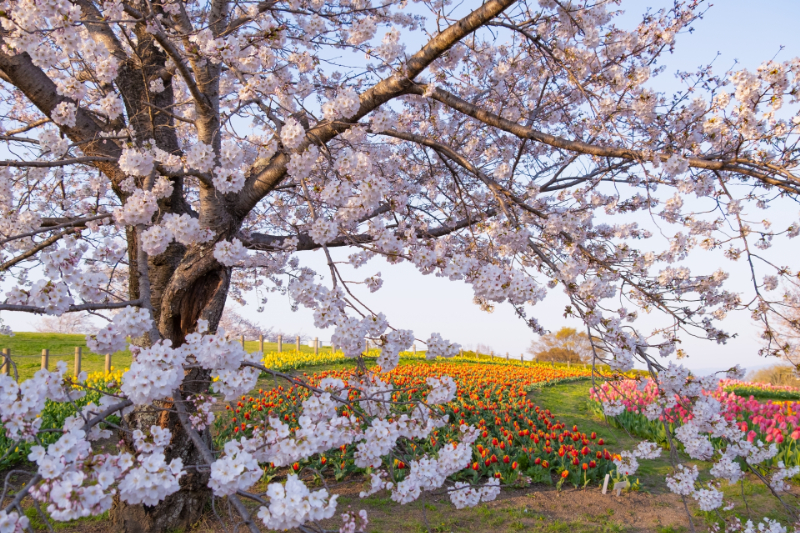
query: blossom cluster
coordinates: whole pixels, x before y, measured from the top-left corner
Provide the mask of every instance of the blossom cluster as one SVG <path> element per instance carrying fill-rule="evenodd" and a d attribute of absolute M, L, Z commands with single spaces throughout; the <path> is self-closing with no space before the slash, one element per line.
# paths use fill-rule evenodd
<path fill-rule="evenodd" d="M 478 505 L 482 501 L 486 502 L 493 501 L 499 495 L 500 489 L 500 479 L 492 478 L 486 482 L 485 486 L 478 488 L 473 488 L 467 483 L 458 481 L 450 492 L 450 497 L 451 501 L 457 509 L 461 509 Z"/>
<path fill-rule="evenodd" d="M 778 453 L 777 442 L 783 440 L 782 432 L 778 428 L 779 440 L 772 431 L 778 427 L 774 420 L 770 421 L 774 409 L 771 403 L 761 404 L 754 400 L 743 401 L 732 393 L 725 393 L 724 388 L 741 377 L 741 372 L 737 367 L 728 372 L 728 379 L 722 381 L 718 376 L 692 377 L 685 367 L 671 363 L 658 374 L 658 382 L 650 380 L 628 380 L 606 385 L 592 392 L 593 397 L 603 403 L 606 412 L 613 412 L 615 417 L 625 411 L 637 413 L 659 425 L 669 422 L 675 425 L 674 437 L 691 459 L 714 460 L 709 472 L 713 478 L 733 483 L 738 482 L 744 475 L 738 459 L 743 459 L 747 464 L 768 467 Z M 713 481 L 701 487 L 697 481 L 699 473 L 696 466 L 678 465 L 677 470 L 667 477 L 667 485 L 672 492 L 695 499 L 702 510 L 711 511 L 723 506 L 723 493 Z M 782 461 L 778 461 L 777 468 L 769 480 L 773 491 L 786 490 L 785 479 L 796 476 L 800 469 L 797 465 L 787 468 Z M 649 454 L 643 443 L 633 454 L 624 451 L 617 462 L 621 472 L 629 475 L 637 466 L 634 456 L 638 451 L 644 458 Z M 766 442 L 758 439 L 755 431 L 747 432 L 748 424 L 739 420 L 744 413 L 755 423 L 762 423 L 766 432 Z M 749 408 L 754 411 L 747 415 Z M 800 439 L 800 431 L 795 435 Z"/>
<path fill-rule="evenodd" d="M 743 218 L 798 190 L 791 165 L 800 128 L 796 96 L 800 90 L 800 60 L 768 60 L 758 67 L 721 73 L 701 68 L 690 97 L 673 99 L 657 90 L 660 57 L 702 12 L 697 3 L 678 3 L 623 31 L 606 3 L 541 1 L 530 9 L 502 12 L 508 32 L 533 32 L 539 47 L 521 38 L 501 45 L 487 24 L 502 14 L 490 3 L 436 37 L 442 44 L 406 54 L 404 32 L 426 27 L 426 14 L 407 14 L 404 2 L 293 2 L 290 9 L 277 11 L 253 4 L 222 9 L 223 33 L 208 27 L 205 8 L 168 0 L 135 12 L 118 0 L 107 0 L 92 14 L 85 3 L 20 0 L 3 5 L 3 46 L 42 82 L 31 97 L 30 76 L 7 73 L 0 95 L 9 115 L 0 133 L 15 161 L 0 169 L 1 261 L 19 282 L 6 293 L 5 305 L 60 316 L 79 301 L 101 307 L 136 284 L 132 258 L 140 251 L 154 257 L 139 268 L 154 270 L 150 280 L 169 283 L 175 269 L 158 258 L 174 242 L 210 254 L 232 274 L 234 294 L 271 284 L 314 312 L 315 327 L 334 328 L 333 340 L 349 358 L 363 355 L 369 343 L 380 347 L 380 371 L 391 371 L 415 338 L 411 331 L 391 328 L 385 315 L 360 308 L 340 284 L 326 289 L 284 251 L 342 243 L 357 246 L 348 263 L 358 268 L 380 254 L 391 263 L 407 262 L 421 273 L 467 283 L 482 310 L 507 301 L 523 318 L 526 306 L 543 301 L 547 289 L 563 288 L 572 302 L 566 313 L 580 317 L 602 345 L 596 357 L 621 373 L 655 353 L 673 355 L 687 329 L 722 344 L 731 336 L 716 325 L 730 311 L 748 306 L 765 324 L 771 306 L 787 304 L 764 296 L 797 274 L 760 263 L 754 299 L 724 289 L 725 271 L 700 274 L 682 263 L 695 248 L 718 249 L 731 261 L 771 247 L 775 239 L 800 235 L 800 223 L 781 229 L 767 221 L 742 224 Z M 399 439 L 425 437 L 440 423 L 429 407 L 452 399 L 456 385 L 443 376 L 428 382 L 427 399 L 400 415 L 391 408 L 392 386 L 371 375 L 349 383 L 330 383 L 307 402 L 298 429 L 272 419 L 211 466 L 216 490 L 227 495 L 250 480 L 255 460 L 283 465 L 342 443 L 358 446 L 358 464 L 377 467 Z M 136 439 L 139 458 L 92 456 L 84 444 L 104 430 L 71 426 L 58 447 L 36 455 L 43 473 L 61 471 L 36 490 L 57 517 L 72 517 L 104 510 L 111 492 L 106 478 L 117 477 L 122 499 L 150 504 L 174 490 L 183 468 L 158 452 L 164 435 Z M 660 374 L 654 401 L 639 407 L 649 421 L 682 413 L 674 437 L 693 458 L 716 459 L 711 472 L 718 479 L 740 479 L 739 458 L 755 464 L 773 459 L 775 447 L 795 432 L 752 418 L 748 432 L 726 415 L 726 399 L 705 393 L 716 386 L 713 379 L 691 379 L 686 369 L 670 364 Z M 187 364 L 210 372 L 215 390 L 232 399 L 254 386 L 262 353 L 250 354 L 201 323 L 179 347 L 166 340 L 132 348 L 135 362 L 122 380 L 122 395 L 138 406 L 169 397 L 181 385 Z M 31 438 L 37 430 L 36 414 L 45 400 L 61 398 L 62 370 L 18 385 L 0 379 L 4 429 L 16 438 Z M 272 528 L 328 515 L 336 500 L 293 483 L 277 489 L 260 517 Z M 441 483 L 463 461 L 464 441 L 411 465 L 406 480 L 390 489 L 402 502 Z M 92 351 L 110 353 L 155 330 L 147 310 L 127 308 L 87 342 Z M 661 309 L 670 322 L 651 337 L 635 330 L 636 311 L 605 304 L 619 299 L 646 310 Z M 722 504 L 718 487 L 700 487 L 682 470 L 673 485 L 710 510 Z M 634 222 L 612 222 L 611 216 L 658 216 L 676 230 L 663 231 L 665 246 L 639 246 L 652 232 Z M 643 444 L 618 458 L 620 472 L 634 473 L 638 461 L 658 452 Z M 236 236 L 240 232 L 278 243 L 264 255 L 250 255 Z M 433 333 L 427 341 L 429 357 L 457 355 L 461 347 Z M 459 505 L 494 496 L 494 485 L 477 489 L 460 486 Z M 197 429 L 210 424 L 212 414 L 202 402 L 189 418 Z M 608 414 L 621 415 L 632 403 L 617 397 L 603 403 Z M 795 470 L 781 466 L 770 481 L 778 489 Z M 18 530 L 25 518 L 4 511 L 0 522 Z M 330 51 L 343 58 L 366 56 L 365 65 L 329 61 Z M 746 194 L 726 184 L 741 177 L 749 182 Z M 382 285 L 377 275 L 364 282 L 372 292 Z M 147 276 L 141 276 L 143 306 L 147 307 Z M 40 262 L 44 280 L 27 274 Z M 142 246 L 128 251 L 117 238 Z M 35 147 L 17 158 L 17 145 Z M 535 319 L 524 318 L 534 331 L 542 331 Z M 347 415 L 338 415 L 334 406 L 347 404 Z M 769 521 L 749 528 L 775 529 Z M 116 224 L 96 221 L 108 213 Z M 345 529 L 360 528 L 350 516 Z M 212 253 L 203 245 L 217 237 Z M 441 20 L 435 5 L 428 18 Z"/>

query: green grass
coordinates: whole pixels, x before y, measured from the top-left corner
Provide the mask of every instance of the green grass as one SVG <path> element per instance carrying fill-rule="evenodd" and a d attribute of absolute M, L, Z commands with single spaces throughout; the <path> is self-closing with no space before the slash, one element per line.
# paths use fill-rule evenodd
<path fill-rule="evenodd" d="M 252 341 L 246 340 L 244 345 L 246 352 L 253 352 L 260 349 L 260 343 L 256 340 Z M 284 340 L 282 348 L 283 352 L 296 352 L 296 347 L 294 339 L 291 339 L 291 343 Z M 264 342 L 264 352 L 274 352 L 278 351 L 278 343 Z M 308 343 L 301 343 L 299 352 L 304 353 L 314 353 L 314 348 L 306 345 Z M 329 346 L 319 348 L 320 353 L 331 353 L 331 347 Z"/>
<path fill-rule="evenodd" d="M 627 434 L 624 429 L 608 425 L 602 416 L 598 415 L 589 396 L 589 391 L 592 385 L 590 380 L 566 383 L 534 390 L 531 394 L 534 403 L 555 413 L 557 418 L 568 426 L 577 425 L 581 432 L 595 432 L 604 439 L 604 443 L 612 453 L 634 448 L 642 439 Z M 664 487 L 663 477 L 672 471 L 666 450 L 660 458 L 652 460 L 640 460 L 640 467 L 635 477 L 640 479 L 645 490 L 654 487 Z M 681 457 L 682 461 L 694 464 L 694 461 L 686 461 L 687 457 Z"/>
<path fill-rule="evenodd" d="M 109 520 L 109 512 L 107 511 L 99 515 L 82 518 L 69 522 L 59 522 L 51 520 L 47 516 L 47 522 L 45 522 L 33 506 L 25 509 L 24 513 L 28 518 L 33 529 L 39 531 L 48 531 L 48 526 L 54 530 L 71 529 L 76 527 L 80 527 L 80 524 L 84 524 L 107 521 Z"/>
<path fill-rule="evenodd" d="M 757 399 L 768 400 L 800 400 L 800 391 L 772 390 L 755 387 L 745 386 L 726 387 L 724 392 L 731 392 L 739 396 L 746 398 L 751 396 Z"/>
<path fill-rule="evenodd" d="M 105 363 L 105 354 L 96 354 L 90 351 L 86 346 L 85 336 L 78 334 L 65 334 L 20 332 L 11 337 L 4 336 L 0 337 L 0 349 L 10 349 L 11 358 L 17 370 L 20 381 L 31 378 L 41 366 L 41 355 L 43 349 L 48 349 L 50 353 L 49 360 L 49 369 L 54 369 L 58 361 L 66 361 L 71 374 L 74 369 L 75 348 L 79 346 L 82 350 L 81 363 L 81 371 L 92 372 L 103 371 Z M 131 362 L 131 353 L 126 350 L 112 354 L 112 367 L 117 368 L 127 368 Z M 13 376 L 13 369 L 8 372 Z"/>
<path fill-rule="evenodd" d="M 0 349 L 9 349 L 20 381 L 33 377 L 34 373 L 41 368 L 41 356 L 43 348 L 49 350 L 49 368 L 53 370 L 59 360 L 67 363 L 70 373 L 74 371 L 75 348 L 80 347 L 82 351 L 81 360 L 81 370 L 91 373 L 103 371 L 105 363 L 105 354 L 95 354 L 87 348 L 85 335 L 29 332 L 18 332 L 12 337 L 0 336 Z M 117 368 L 128 368 L 132 360 L 129 350 L 112 353 L 112 367 Z M 249 353 L 260 349 L 259 341 L 245 341 L 245 348 Z M 277 351 L 279 344 L 264 342 L 264 352 Z M 293 339 L 291 343 L 283 343 L 283 352 L 294 352 L 296 348 Z M 305 345 L 300 345 L 300 353 L 313 353 L 315 348 Z M 322 347 L 319 353 L 330 353 L 331 347 Z M 15 375 L 12 368 L 10 374 Z M 315 366 L 314 371 L 319 370 Z"/>

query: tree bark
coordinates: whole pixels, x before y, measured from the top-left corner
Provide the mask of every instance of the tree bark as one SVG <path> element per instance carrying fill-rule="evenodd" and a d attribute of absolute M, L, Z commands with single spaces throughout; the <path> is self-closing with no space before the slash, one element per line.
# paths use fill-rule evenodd
<path fill-rule="evenodd" d="M 230 269 L 219 264 L 213 256 L 213 243 L 186 248 L 169 250 L 155 261 L 150 260 L 148 265 L 151 278 L 154 310 L 162 337 L 180 347 L 187 335 L 195 331 L 199 319 L 208 320 L 210 331 L 216 331 L 226 301 L 231 275 Z M 110 515 L 117 531 L 128 533 L 154 533 L 178 529 L 185 529 L 198 522 L 210 500 L 211 492 L 207 485 L 209 478 L 207 470 L 198 470 L 196 466 L 205 464 L 201 454 L 184 430 L 171 402 L 166 400 L 153 407 L 137 408 L 125 418 L 130 430 L 139 429 L 146 432 L 153 425 L 169 429 L 173 437 L 165 452 L 167 463 L 176 457 L 182 460 L 187 472 L 180 480 L 180 490 L 155 506 L 129 505 L 117 501 Z M 211 382 L 209 372 L 201 369 L 193 369 L 187 372 L 180 390 L 185 397 L 207 392 Z M 134 449 L 129 435 L 123 439 L 130 450 Z M 203 436 L 210 448 L 210 435 L 207 430 Z M 187 411 L 193 411 L 192 404 L 186 404 Z"/>
<path fill-rule="evenodd" d="M 173 438 L 165 451 L 167 463 L 179 457 L 186 467 L 186 474 L 179 479 L 180 490 L 170 495 L 155 506 L 139 505 L 128 505 L 116 499 L 110 514 L 114 525 L 114 530 L 126 533 L 156 533 L 188 529 L 199 521 L 210 500 L 211 492 L 208 487 L 209 475 L 207 471 L 198 470 L 194 466 L 203 464 L 203 460 L 199 451 L 182 428 L 175 411 L 160 411 L 150 408 L 136 409 L 126 420 L 132 429 L 141 429 L 145 431 L 154 425 L 170 429 Z M 194 369 L 187 374 L 183 388 L 188 394 L 191 389 L 199 390 L 210 385 L 210 378 L 207 371 Z M 161 402 L 156 407 L 172 409 L 171 402 Z M 210 435 L 207 430 L 203 436 L 210 448 Z M 127 444 L 132 449 L 132 442 Z"/>

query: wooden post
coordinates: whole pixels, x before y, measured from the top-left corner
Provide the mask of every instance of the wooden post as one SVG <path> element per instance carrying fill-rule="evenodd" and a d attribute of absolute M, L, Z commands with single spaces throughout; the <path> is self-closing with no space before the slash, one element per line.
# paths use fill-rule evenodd
<path fill-rule="evenodd" d="M 570 361 L 567 361 L 567 368 L 570 368 Z"/>
<path fill-rule="evenodd" d="M 11 353 L 10 349 L 7 348 L 2 350 L 3 359 L 0 368 L 0 374 L 8 375 L 10 367 L 9 363 L 10 361 Z"/>
<path fill-rule="evenodd" d="M 416 355 L 417 351 L 416 345 L 414 342 L 413 347 L 413 354 Z"/>
<path fill-rule="evenodd" d="M 259 349 L 263 354 L 264 348 L 264 341 L 263 334 L 260 334 L 259 337 Z"/>
<path fill-rule="evenodd" d="M 104 370 L 106 375 L 108 375 L 111 373 L 112 359 L 112 355 L 108 352 L 105 356 L 105 361 Z"/>
<path fill-rule="evenodd" d="M 336 349 L 335 343 L 332 340 L 331 343 L 331 352 L 332 354 L 335 353 Z"/>
<path fill-rule="evenodd" d="M 75 347 L 74 364 L 74 374 L 76 378 L 81 372 L 81 367 L 82 347 Z"/>
<path fill-rule="evenodd" d="M 300 352 L 300 336 L 296 336 L 296 351 Z"/>
<path fill-rule="evenodd" d="M 509 354 L 507 351 L 506 355 L 506 359 L 509 360 Z"/>
<path fill-rule="evenodd" d="M 49 368 L 49 351 L 48 349 L 44 349 L 42 350 L 41 361 L 41 369 L 46 370 L 50 369 Z"/>
<path fill-rule="evenodd" d="M 314 339 L 314 350 L 315 356 L 319 354 L 319 341 L 318 337 Z"/>
<path fill-rule="evenodd" d="M 279 335 L 277 341 L 278 346 L 277 348 L 278 352 L 282 352 L 282 335 Z"/>
<path fill-rule="evenodd" d="M 245 340 L 244 335 L 241 335 L 241 344 L 244 349 L 245 344 Z"/>

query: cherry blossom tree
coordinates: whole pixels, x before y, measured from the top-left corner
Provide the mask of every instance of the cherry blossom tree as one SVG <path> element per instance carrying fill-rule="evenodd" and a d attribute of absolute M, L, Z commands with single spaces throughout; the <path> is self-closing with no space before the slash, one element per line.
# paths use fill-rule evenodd
<path fill-rule="evenodd" d="M 563 327 L 558 331 L 541 336 L 537 341 L 532 341 L 528 351 L 537 361 L 553 361 L 583 363 L 592 360 L 592 345 L 586 333 L 580 332 L 573 328 Z"/>
<path fill-rule="evenodd" d="M 67 520 L 104 511 L 118 497 L 117 519 L 122 531 L 160 531 L 194 522 L 211 495 L 226 496 L 248 529 L 292 527 L 333 515 L 336 500 L 323 490 L 310 492 L 296 477 L 260 496 L 246 492 L 259 475 L 259 461 L 281 465 L 347 443 L 359 443 L 358 465 L 376 467 L 372 490 L 389 489 L 401 503 L 442 485 L 469 460 L 470 427 L 456 448 L 412 466 L 410 476 L 397 485 L 381 477 L 379 466 L 398 440 L 424 436 L 441 423 L 424 404 L 398 417 L 389 385 L 373 374 L 365 381 L 323 383 L 304 406 L 303 428 L 292 434 L 280 420 L 265 421 L 262 432 L 213 451 L 209 438 L 209 389 L 230 399 L 250 389 L 259 372 L 273 372 L 216 330 L 227 299 L 277 292 L 314 311 L 315 326 L 333 329 L 333 342 L 349 356 L 359 357 L 369 340 L 383 347 L 379 365 L 390 370 L 416 338 L 355 297 L 331 254 L 333 248 L 350 248 L 349 265 L 359 268 L 375 256 L 470 285 L 483 309 L 507 302 L 538 333 L 544 332 L 529 310 L 552 289 L 564 291 L 572 303 L 566 312 L 585 321 L 588 338 L 600 340 L 593 357 L 622 372 L 641 360 L 676 391 L 700 394 L 684 370 L 661 363 L 687 334 L 727 342 L 720 320 L 731 310 L 750 309 L 770 337 L 772 312 L 783 303 L 771 294 L 780 282 L 797 283 L 794 270 L 768 262 L 759 251 L 800 233 L 800 224 L 776 228 L 756 213 L 774 203 L 797 200 L 799 60 L 769 60 L 756 70 L 683 73 L 683 91 L 668 95 L 656 90 L 661 59 L 706 7 L 691 0 L 645 15 L 628 31 L 615 23 L 616 2 L 491 0 L 468 7 L 447 2 L 278 0 L 4 0 L 0 9 L 0 70 L 3 158 L 0 162 L 0 271 L 11 286 L 0 309 L 45 314 L 118 311 L 88 344 L 99 354 L 124 349 L 132 336 L 135 359 L 118 395 L 88 407 L 68 424 L 58 445 L 34 450 L 39 473 L 4 503 L 3 519 L 22 529 L 21 498 L 32 494 L 54 518 Z M 46 400 L 67 401 L 74 392 L 62 369 L 37 374 L 30 386 L 2 377 L 2 423 L 13 438 L 36 439 L 36 416 Z M 753 284 L 746 297 L 726 286 L 723 268 L 692 271 L 681 262 L 697 248 L 724 251 L 726 258 L 748 262 Z M 111 414 L 123 414 L 120 430 L 128 450 L 118 455 L 96 454 L 89 444 Z M 496 484 L 472 488 L 448 485 L 459 507 L 496 496 Z M 704 402 L 708 414 L 683 436 L 702 453 L 716 413 Z M 694 476 L 677 469 L 676 492 L 699 495 L 713 509 L 718 494 L 694 487 Z M 328 285 L 299 261 L 309 250 L 323 250 L 329 265 Z M 453 355 L 460 348 L 433 332 L 426 342 L 429 357 Z M 662 324 L 650 333 L 635 328 L 638 310 L 657 313 Z M 455 386 L 444 378 L 429 383 L 438 402 L 453 396 Z M 666 244 L 627 216 L 639 213 L 658 226 Z M 336 413 L 356 388 L 362 399 L 348 418 Z M 372 292 L 381 289 L 379 274 L 362 281 Z M 249 498 L 261 507 L 252 517 L 239 498 Z M 362 527 L 362 516 L 346 515 L 348 527 Z"/>
<path fill-rule="evenodd" d="M 229 335 L 238 336 L 243 336 L 249 340 L 256 340 L 261 334 L 266 338 L 272 337 L 272 329 L 263 327 L 248 319 L 243 316 L 236 310 L 229 306 L 225 308 L 219 322 L 218 327 L 222 327 Z"/>
<path fill-rule="evenodd" d="M 59 316 L 49 315 L 42 316 L 39 320 L 39 322 L 35 327 L 36 331 L 43 332 L 68 334 L 85 333 L 94 331 L 96 327 L 87 313 L 66 313 Z"/>

